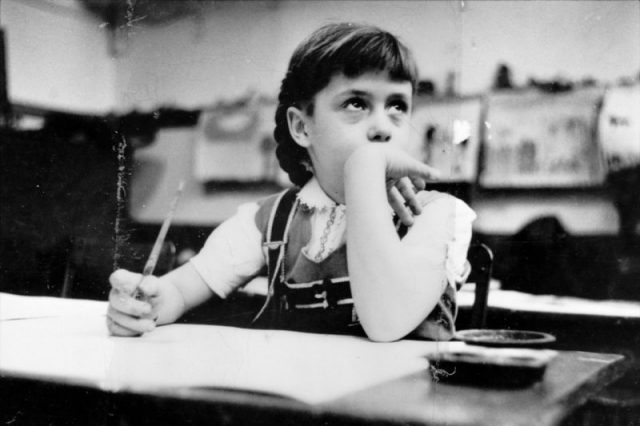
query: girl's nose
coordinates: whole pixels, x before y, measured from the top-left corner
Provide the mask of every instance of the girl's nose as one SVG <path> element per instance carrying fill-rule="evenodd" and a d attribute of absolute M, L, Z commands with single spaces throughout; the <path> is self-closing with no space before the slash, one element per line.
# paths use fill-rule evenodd
<path fill-rule="evenodd" d="M 391 138 L 391 124 L 388 117 L 384 116 L 375 116 L 377 117 L 372 117 L 372 121 L 367 134 L 369 141 L 374 142 L 389 142 Z"/>

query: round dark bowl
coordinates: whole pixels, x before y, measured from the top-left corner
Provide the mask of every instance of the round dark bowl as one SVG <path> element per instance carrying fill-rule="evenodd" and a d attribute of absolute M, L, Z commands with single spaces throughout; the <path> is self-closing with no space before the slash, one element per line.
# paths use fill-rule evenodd
<path fill-rule="evenodd" d="M 469 329 L 456 332 L 456 339 L 463 341 L 468 344 L 496 347 L 540 347 L 547 346 L 556 341 L 555 336 L 547 333 L 533 331 L 521 330 L 493 329 Z"/>

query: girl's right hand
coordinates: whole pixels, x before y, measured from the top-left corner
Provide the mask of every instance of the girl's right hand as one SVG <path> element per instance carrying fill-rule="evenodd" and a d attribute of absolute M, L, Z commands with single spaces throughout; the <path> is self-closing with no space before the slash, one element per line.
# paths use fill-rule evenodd
<path fill-rule="evenodd" d="M 374 149 L 379 149 L 384 156 L 385 160 L 385 169 L 387 192 L 389 203 L 404 225 L 411 226 L 414 220 L 412 216 L 421 214 L 422 208 L 415 194 L 424 189 L 427 181 L 437 179 L 439 175 L 438 170 L 417 160 L 404 151 L 391 145 L 383 145 L 373 146 Z"/>
<path fill-rule="evenodd" d="M 159 288 L 159 278 L 152 276 L 146 276 L 141 283 L 142 275 L 121 269 L 112 273 L 109 279 L 112 288 L 109 295 L 109 304 L 107 314 L 107 326 L 110 334 L 118 336 L 138 336 L 155 328 L 158 315 Z M 138 289 L 144 296 L 143 300 L 136 299 Z"/>
<path fill-rule="evenodd" d="M 349 161 L 358 162 L 356 157 L 360 156 L 367 160 L 359 162 L 367 167 L 377 162 L 370 160 L 376 157 L 383 161 L 385 172 L 387 197 L 389 203 L 404 225 L 411 226 L 414 220 L 412 216 L 421 214 L 422 208 L 416 196 L 417 192 L 425 188 L 426 181 L 437 179 L 440 174 L 438 170 L 417 160 L 404 151 L 392 145 L 386 144 L 375 144 L 371 143 L 358 148 L 352 155 Z"/>

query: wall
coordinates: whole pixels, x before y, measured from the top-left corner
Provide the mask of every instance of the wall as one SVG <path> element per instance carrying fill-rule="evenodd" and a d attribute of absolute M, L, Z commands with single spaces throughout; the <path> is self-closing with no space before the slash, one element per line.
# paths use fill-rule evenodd
<path fill-rule="evenodd" d="M 637 76 L 640 71 L 640 50 L 636 48 L 640 35 L 640 3 L 633 1 L 600 2 L 594 1 L 369 1 L 258 1 L 252 2 L 210 2 L 198 17 L 184 19 L 169 25 L 146 27 L 140 22 L 133 24 L 118 60 L 117 89 L 118 105 L 124 109 L 153 109 L 158 103 L 192 107 L 208 105 L 222 98 L 233 98 L 253 89 L 275 95 L 290 55 L 297 43 L 313 29 L 326 22 L 348 20 L 377 24 L 398 34 L 414 51 L 423 77 L 433 80 L 440 91 L 444 90 L 448 72 L 456 72 L 456 89 L 465 94 L 482 93 L 490 88 L 498 63 L 509 63 L 515 83 L 522 85 L 531 77 L 545 80 L 562 77 L 574 80 L 592 77 L 604 82 L 612 82 L 623 76 Z"/>
<path fill-rule="evenodd" d="M 0 4 L 0 24 L 5 30 L 5 38 L 9 97 L 13 103 L 30 105 L 73 112 L 103 114 L 113 109 L 116 101 L 115 90 L 115 64 L 110 56 L 106 29 L 73 1 L 3 0 Z"/>
<path fill-rule="evenodd" d="M 448 73 L 456 72 L 456 88 L 463 93 L 484 93 L 491 85 L 497 65 L 502 62 L 509 64 L 516 84 L 525 84 L 529 77 L 581 79 L 588 76 L 610 83 L 622 76 L 636 76 L 640 70 L 640 51 L 636 48 L 640 35 L 640 3 L 632 0 L 611 2 L 583 1 L 299 1 L 204 2 L 201 14 L 165 25 L 145 26 L 143 15 L 128 23 L 120 35 L 115 53 L 105 23 L 86 13 L 74 0 L 3 0 L 0 4 L 0 24 L 6 30 L 9 90 L 12 101 L 78 112 L 100 113 L 115 109 L 152 109 L 159 105 L 171 104 L 184 107 L 202 107 L 223 98 L 234 98 L 252 89 L 275 95 L 289 57 L 296 44 L 314 28 L 329 21 L 348 20 L 368 22 L 382 26 L 400 35 L 414 51 L 423 77 L 433 80 L 440 91 L 444 89 Z"/>

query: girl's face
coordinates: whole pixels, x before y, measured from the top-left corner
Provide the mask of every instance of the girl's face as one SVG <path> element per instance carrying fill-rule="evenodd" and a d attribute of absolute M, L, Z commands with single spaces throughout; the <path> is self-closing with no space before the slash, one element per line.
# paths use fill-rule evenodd
<path fill-rule="evenodd" d="M 328 179 L 342 181 L 344 164 L 354 150 L 363 145 L 370 143 L 382 143 L 403 144 L 409 136 L 409 123 L 412 104 L 412 87 L 410 81 L 400 82 L 391 80 L 386 72 L 370 72 L 354 78 L 348 78 L 341 74 L 334 76 L 326 87 L 316 94 L 314 101 L 314 110 L 311 116 L 303 115 L 304 131 L 298 143 L 306 147 L 313 163 L 314 173 L 320 180 L 321 184 Z M 340 198 L 343 194 L 328 194 Z"/>

